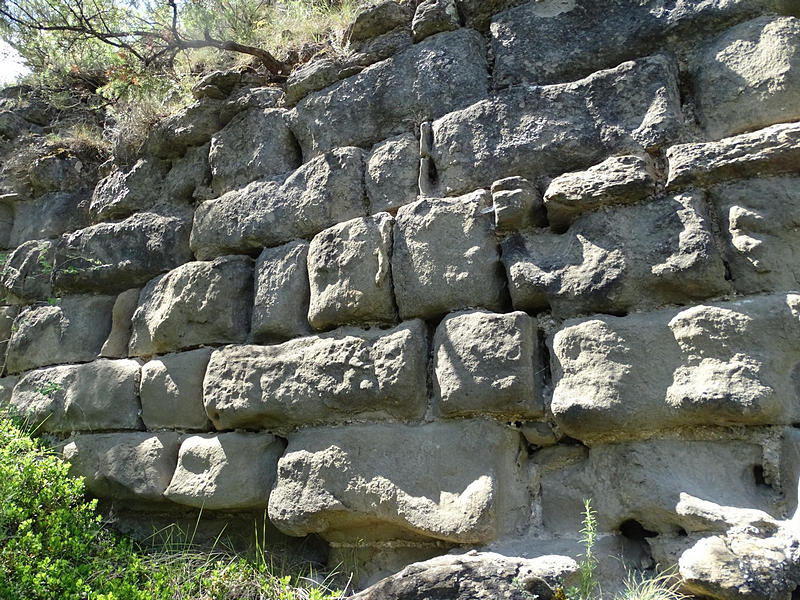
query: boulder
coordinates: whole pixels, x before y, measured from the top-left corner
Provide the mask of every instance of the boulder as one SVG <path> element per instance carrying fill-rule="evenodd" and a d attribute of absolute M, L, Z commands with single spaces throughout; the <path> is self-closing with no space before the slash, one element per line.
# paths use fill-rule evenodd
<path fill-rule="evenodd" d="M 412 24 L 412 30 L 414 42 L 418 42 L 436 33 L 458 29 L 461 25 L 455 0 L 424 0 L 417 5 Z"/>
<path fill-rule="evenodd" d="M 702 49 L 697 55 L 692 66 L 695 95 L 700 123 L 713 140 L 783 122 L 800 120 L 800 18 L 763 16 L 731 28 Z"/>
<path fill-rule="evenodd" d="M 153 158 L 141 158 L 127 171 L 116 171 L 102 179 L 95 188 L 89 209 L 91 214 L 95 221 L 105 221 L 127 217 L 134 213 L 152 208 L 160 198 L 164 178 L 169 169 L 169 162 Z"/>
<path fill-rule="evenodd" d="M 215 435 L 194 435 L 184 439 L 179 450 L 177 467 L 164 496 L 173 502 L 206 510 L 234 510 L 266 508 L 269 495 L 276 479 L 278 462 L 286 443 L 268 433 L 254 433 L 232 432 Z"/>
<path fill-rule="evenodd" d="M 186 352 L 155 357 L 144 364 L 141 370 L 140 396 L 141 400 L 141 418 L 149 430 L 165 429 L 196 430 L 205 431 L 210 429 L 210 424 L 203 405 L 203 380 L 212 350 L 209 347 Z"/>
<path fill-rule="evenodd" d="M 351 45 L 361 41 L 376 37 L 393 29 L 408 24 L 411 20 L 412 14 L 407 4 L 402 4 L 394 0 L 384 0 L 377 2 L 369 3 L 357 13 L 353 21 L 346 30 L 344 36 L 345 41 Z"/>
<path fill-rule="evenodd" d="M 447 315 L 438 326 L 433 339 L 434 391 L 441 413 L 446 416 L 489 415 L 510 418 L 522 418 L 541 417 L 544 412 L 544 404 L 534 375 L 538 361 L 536 320 L 521 312 L 494 314 L 482 310 Z"/>
<path fill-rule="evenodd" d="M 545 226 L 547 223 L 541 194 L 533 183 L 522 177 L 508 177 L 494 182 L 491 187 L 492 201 L 494 207 L 495 229 L 500 234 L 518 230 Z"/>
<path fill-rule="evenodd" d="M 522 176 L 532 180 L 588 167 L 599 162 L 611 154 L 637 153 L 662 147 L 676 139 L 683 125 L 675 63 L 665 56 L 656 55 L 624 63 L 615 68 L 598 72 L 573 83 L 544 86 L 516 86 L 434 121 L 431 158 L 435 166 L 436 180 L 433 186 L 438 195 L 449 196 L 488 186 L 495 180 L 510 176 Z"/>
<path fill-rule="evenodd" d="M 427 402 L 427 367 L 428 345 L 426 328 L 421 321 L 411 321 L 387 331 L 345 328 L 326 334 L 297 339 L 274 346 L 228 346 L 212 353 L 203 386 L 205 408 L 216 429 L 253 428 L 281 430 L 303 425 L 336 422 L 354 418 L 417 419 L 423 415 Z"/>
<path fill-rule="evenodd" d="M 291 132 L 285 122 L 283 109 L 249 109 L 238 114 L 220 131 L 212 137 L 209 154 L 209 160 L 212 176 L 212 189 L 218 195 L 243 186 L 255 180 L 267 178 L 294 170 L 301 165 L 299 150 Z"/>
<path fill-rule="evenodd" d="M 0 288 L 5 295 L 6 301 L 10 303 L 23 304 L 38 300 L 44 300 L 51 297 L 53 293 L 51 279 L 53 272 L 54 250 L 54 243 L 49 240 L 37 240 L 23 243 L 7 256 L 0 274 Z"/>
<path fill-rule="evenodd" d="M 59 294 L 92 292 L 113 293 L 141 286 L 152 278 L 193 259 L 189 245 L 190 222 L 187 214 L 181 212 L 160 214 L 153 212 L 141 212 L 117 223 L 101 223 L 64 236 L 57 242 L 53 278 L 54 291 Z"/>
<path fill-rule="evenodd" d="M 386 213 L 378 213 L 377 215 L 350 220 L 325 230 L 314 237 L 308 249 L 308 272 L 310 288 L 310 299 L 308 321 L 316 330 L 327 330 L 341 325 L 392 324 L 398 322 L 392 286 L 391 263 L 393 217 Z"/>
<path fill-rule="evenodd" d="M 132 332 L 129 349 L 130 356 L 141 356 L 190 348 L 205 344 L 240 343 L 248 339 L 253 295 L 253 261 L 249 257 L 228 256 L 211 261 L 198 261 L 187 263 L 149 282 L 142 290 L 132 321 Z"/>
<path fill-rule="evenodd" d="M 413 134 L 407 133 L 384 141 L 376 145 L 366 157 L 365 185 L 371 214 L 383 211 L 391 211 L 417 200 L 419 171 L 419 143 Z"/>
<path fill-rule="evenodd" d="M 15 320 L 11 337 L 8 344 L 6 367 L 10 374 L 55 364 L 91 362 L 97 358 L 111 330 L 111 315 L 116 296 L 72 296 L 63 298 L 55 305 L 32 306 L 23 310 Z"/>
<path fill-rule="evenodd" d="M 158 158 L 181 158 L 189 146 L 201 146 L 209 142 L 213 134 L 223 128 L 236 112 L 223 111 L 224 101 L 208 98 L 203 98 L 165 119 L 152 128 L 145 142 L 142 150 L 145 155 L 151 155 Z"/>
<path fill-rule="evenodd" d="M 127 501 L 126 508 L 132 508 L 131 502 L 162 501 L 164 492 L 169 484 L 176 467 L 179 443 L 179 434 L 172 432 L 153 433 L 143 432 L 92 434 L 81 435 L 71 438 L 62 449 L 63 456 L 70 464 L 70 474 L 83 477 L 87 493 L 104 498 Z"/>
<path fill-rule="evenodd" d="M 51 192 L 30 201 L 14 203 L 13 227 L 9 236 L 9 246 L 14 247 L 33 240 L 42 240 L 48 238 L 56 238 L 63 234 L 83 228 L 90 224 L 89 215 L 87 209 L 88 201 L 87 192 Z"/>
<path fill-rule="evenodd" d="M 128 356 L 128 346 L 130 341 L 132 318 L 138 304 L 140 289 L 134 288 L 123 292 L 116 298 L 112 311 L 112 324 L 111 331 L 100 352 L 100 356 L 106 358 L 124 358 Z"/>
<path fill-rule="evenodd" d="M 476 32 L 463 29 L 434 36 L 331 86 L 304 97 L 289 114 L 290 125 L 301 146 L 304 157 L 312 157 L 342 145 L 370 146 L 389 137 L 413 130 L 420 122 L 439 117 L 449 112 L 469 105 L 486 96 L 488 89 L 487 65 L 483 38 Z"/>
<path fill-rule="evenodd" d="M 341 73 L 345 65 L 341 59 L 323 56 L 318 58 L 312 58 L 308 63 L 301 65 L 294 69 L 288 77 L 285 85 L 286 89 L 286 106 L 292 106 L 309 94 L 323 89 L 337 82 L 342 78 Z"/>
<path fill-rule="evenodd" d="M 629 310 L 710 297 L 728 291 L 723 262 L 715 243 L 703 193 L 692 191 L 636 205 L 612 207 L 583 215 L 563 235 L 540 229 L 515 234 L 502 241 L 502 260 L 507 272 L 512 301 L 515 309 L 535 312 L 550 309 L 559 317 L 594 312 L 624 313 Z"/>
<path fill-rule="evenodd" d="M 492 219 L 488 212 L 491 197 L 488 192 L 481 190 L 462 197 L 451 199 L 438 199 L 424 198 L 403 207 L 398 212 L 395 226 L 392 260 L 392 274 L 400 317 L 404 319 L 415 317 L 433 318 L 451 311 L 474 307 L 498 311 L 503 307 L 503 290 L 505 283 L 499 268 L 499 250 L 492 226 Z"/>
<path fill-rule="evenodd" d="M 418 427 L 399 424 L 365 425 L 323 429 L 306 429 L 290 436 L 288 446 L 278 465 L 278 477 L 269 499 L 269 519 L 283 532 L 296 536 L 315 533 L 332 542 L 361 540 L 365 542 L 400 539 L 413 540 L 433 539 L 456 543 L 484 543 L 526 527 L 529 513 L 528 493 L 516 460 L 520 435 L 506 427 L 486 421 L 432 422 Z"/>
<path fill-rule="evenodd" d="M 800 406 L 795 398 L 793 379 L 800 355 L 793 341 L 800 329 L 796 312 L 800 296 L 777 294 L 689 308 L 682 310 L 671 309 L 622 317 L 601 316 L 569 321 L 552 339 L 552 367 L 555 386 L 551 409 L 558 425 L 568 435 L 583 440 L 621 438 L 639 435 L 644 432 L 702 425 L 746 424 L 759 425 L 789 423 L 795 419 Z"/>
<path fill-rule="evenodd" d="M 117 430 L 142 430 L 138 390 L 140 365 L 136 360 L 111 360 L 101 359 L 87 364 L 57 366 L 30 371 L 21 377 L 13 392 L 10 403 L 12 410 L 30 426 L 42 431 L 57 432 Z"/>
<path fill-rule="evenodd" d="M 230 192 L 217 199 L 201 203 L 195 214 L 190 244 L 198 259 L 203 260 L 226 254 L 251 252 L 256 249 L 280 245 L 297 238 L 308 238 L 334 224 L 366 214 L 363 181 L 364 173 L 363 150 L 356 148 L 340 148 L 306 163 L 286 179 L 257 181 L 240 190 Z"/>
<path fill-rule="evenodd" d="M 284 245 L 263 250 L 255 264 L 255 295 L 251 325 L 251 337 L 254 342 L 259 344 L 285 340 L 312 333 L 308 321 L 308 310 L 310 293 L 307 264 L 309 243 L 304 241 L 295 241 Z"/>

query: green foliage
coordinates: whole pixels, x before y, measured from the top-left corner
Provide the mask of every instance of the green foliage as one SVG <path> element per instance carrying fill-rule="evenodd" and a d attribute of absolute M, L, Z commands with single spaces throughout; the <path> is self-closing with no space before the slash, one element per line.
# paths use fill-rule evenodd
<path fill-rule="evenodd" d="M 581 542 L 585 550 L 578 565 L 579 585 L 570 589 L 567 594 L 570 600 L 591 600 L 596 597 L 598 590 L 598 584 L 595 573 L 598 562 L 594 552 L 594 547 L 597 537 L 597 525 L 596 512 L 592 509 L 591 499 L 586 498 L 584 502 L 583 525 L 580 531 L 582 537 Z"/>

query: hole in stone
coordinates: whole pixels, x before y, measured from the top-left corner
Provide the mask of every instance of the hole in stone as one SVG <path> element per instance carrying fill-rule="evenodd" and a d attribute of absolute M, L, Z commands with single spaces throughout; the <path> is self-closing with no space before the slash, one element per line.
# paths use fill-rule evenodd
<path fill-rule="evenodd" d="M 687 537 L 688 535 L 687 531 L 683 528 L 679 528 L 676 533 L 678 537 Z"/>
<path fill-rule="evenodd" d="M 625 563 L 636 569 L 648 569 L 654 567 L 655 564 L 647 538 L 656 537 L 659 533 L 648 530 L 640 523 L 633 519 L 629 519 L 620 524 L 619 530 L 623 538 L 622 545 L 622 549 L 623 559 Z"/>
<path fill-rule="evenodd" d="M 630 519 L 623 522 L 619 527 L 620 533 L 626 538 L 637 541 L 644 541 L 646 538 L 659 536 L 658 532 L 648 530 L 639 522 L 633 519 Z"/>
<path fill-rule="evenodd" d="M 764 469 L 762 465 L 755 465 L 752 470 L 755 483 L 758 486 L 766 486 L 768 485 L 764 477 Z"/>
<path fill-rule="evenodd" d="M 733 279 L 731 269 L 729 264 L 727 261 L 723 261 L 724 266 L 725 270 L 724 277 L 725 280 L 730 281 Z"/>

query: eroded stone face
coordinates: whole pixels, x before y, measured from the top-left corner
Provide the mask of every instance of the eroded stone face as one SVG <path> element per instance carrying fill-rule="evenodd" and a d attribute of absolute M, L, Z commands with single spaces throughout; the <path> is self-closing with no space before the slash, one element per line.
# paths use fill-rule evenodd
<path fill-rule="evenodd" d="M 269 501 L 269 518 L 281 530 L 291 535 L 319 534 L 329 540 L 363 538 L 369 540 L 430 538 L 459 543 L 482 543 L 524 526 L 528 518 L 527 493 L 514 459 L 520 436 L 510 429 L 485 421 L 459 421 L 418 426 L 396 425 L 368 425 L 340 428 L 304 430 L 290 437 L 286 453 L 278 464 L 278 479 Z"/>
<path fill-rule="evenodd" d="M 417 199 L 419 171 L 419 142 L 413 134 L 408 133 L 388 139 L 376 145 L 366 158 L 366 168 L 365 181 L 366 193 L 370 203 L 370 210 L 372 214 L 382 211 L 394 210 Z"/>

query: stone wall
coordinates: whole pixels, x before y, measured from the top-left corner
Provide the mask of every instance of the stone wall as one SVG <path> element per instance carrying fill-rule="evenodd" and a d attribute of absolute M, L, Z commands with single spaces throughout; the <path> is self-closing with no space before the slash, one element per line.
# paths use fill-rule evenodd
<path fill-rule="evenodd" d="M 800 99 L 800 7 L 795 0 L 722 0 L 695 2 L 563 0 L 508 1 L 426 0 L 417 7 L 387 2 L 364 11 L 350 29 L 347 56 L 314 60 L 291 75 L 283 90 L 254 86 L 241 73 L 213 73 L 195 89 L 197 102 L 152 129 L 139 161 L 89 185 L 72 158 L 53 157 L 30 164 L 25 183 L 1 197 L 0 243 L 9 249 L 2 275 L 3 402 L 56 438 L 91 492 L 125 511 L 202 508 L 205 515 L 262 512 L 287 536 L 320 535 L 330 546 L 332 563 L 349 553 L 367 564 L 365 581 L 454 548 L 491 550 L 509 557 L 578 556 L 583 498 L 592 498 L 602 534 L 599 551 L 645 569 L 679 563 L 689 591 L 715 598 L 788 599 L 800 580 L 794 522 L 800 461 Z M 602 564 L 609 582 L 620 576 L 620 563 Z"/>

